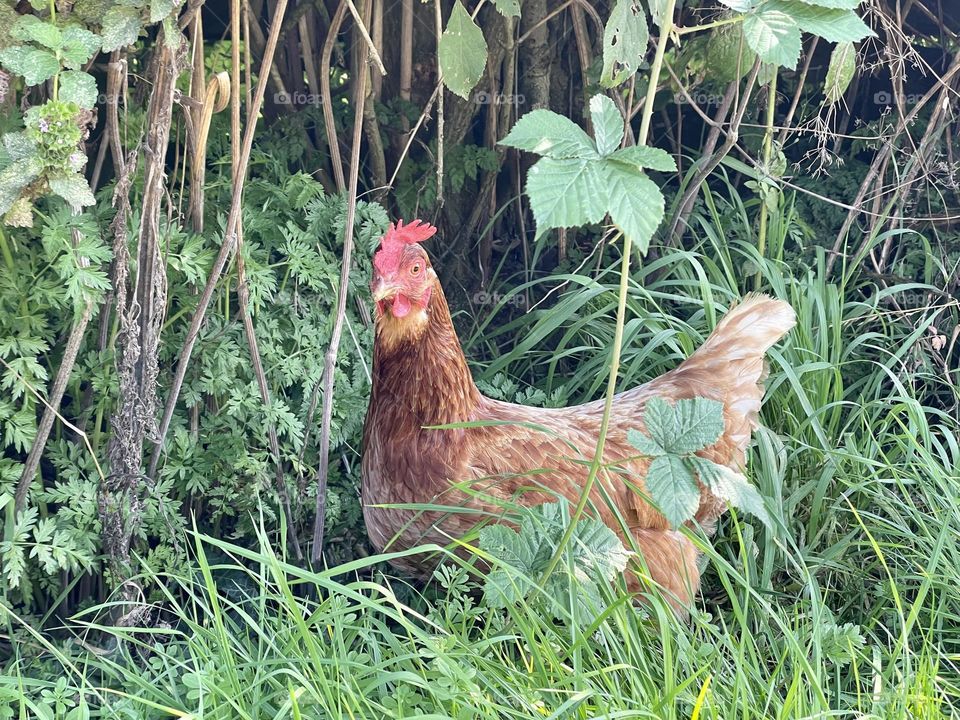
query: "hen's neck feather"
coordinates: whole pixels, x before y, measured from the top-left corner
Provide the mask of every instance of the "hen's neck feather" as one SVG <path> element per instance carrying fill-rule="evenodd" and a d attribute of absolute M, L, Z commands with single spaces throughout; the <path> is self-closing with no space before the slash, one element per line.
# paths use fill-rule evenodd
<path fill-rule="evenodd" d="M 384 343 L 379 327 L 374 349 L 373 387 L 371 403 L 383 406 L 420 426 L 447 424 L 470 420 L 482 397 L 474 383 L 453 324 L 448 306 L 439 281 L 435 281 L 427 313 L 426 325 L 417 337 L 406 337 Z"/>

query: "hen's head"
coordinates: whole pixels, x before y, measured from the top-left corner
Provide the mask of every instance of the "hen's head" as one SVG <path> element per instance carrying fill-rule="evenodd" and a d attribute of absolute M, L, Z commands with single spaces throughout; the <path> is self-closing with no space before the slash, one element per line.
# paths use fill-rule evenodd
<path fill-rule="evenodd" d="M 406 225 L 401 221 L 391 225 L 381 240 L 380 246 L 373 258 L 373 273 L 371 290 L 376 306 L 376 319 L 378 326 L 389 324 L 397 331 L 407 328 L 411 330 L 423 324 L 434 287 L 436 276 L 426 252 L 418 243 L 435 235 L 436 228 L 419 220 L 415 220 Z"/>

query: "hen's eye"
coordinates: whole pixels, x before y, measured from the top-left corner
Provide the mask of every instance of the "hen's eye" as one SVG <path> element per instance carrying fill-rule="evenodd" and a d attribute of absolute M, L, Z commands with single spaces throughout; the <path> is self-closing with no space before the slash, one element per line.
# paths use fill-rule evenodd
<path fill-rule="evenodd" d="M 415 263 L 411 268 L 411 274 L 413 275 L 417 275 L 421 272 L 422 268 L 420 263 Z"/>

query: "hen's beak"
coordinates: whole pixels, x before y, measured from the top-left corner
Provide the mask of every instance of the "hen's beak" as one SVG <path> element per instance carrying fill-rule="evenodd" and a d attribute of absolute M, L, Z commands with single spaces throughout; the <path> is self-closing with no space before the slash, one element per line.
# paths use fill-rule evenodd
<path fill-rule="evenodd" d="M 381 277 L 376 280 L 372 289 L 372 297 L 375 302 L 380 302 L 384 300 L 391 299 L 397 295 L 399 291 L 398 287 L 386 281 Z"/>

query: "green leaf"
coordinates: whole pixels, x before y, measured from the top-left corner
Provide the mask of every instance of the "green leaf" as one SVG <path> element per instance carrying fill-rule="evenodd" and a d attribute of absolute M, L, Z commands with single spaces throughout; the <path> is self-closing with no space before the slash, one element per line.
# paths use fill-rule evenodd
<path fill-rule="evenodd" d="M 11 164 L 0 172 L 0 214 L 6 214 L 20 197 L 21 191 L 36 179 L 42 171 L 42 162 L 34 155 Z"/>
<path fill-rule="evenodd" d="M 626 435 L 628 443 L 642 455 L 649 457 L 657 457 L 666 454 L 666 450 L 658 443 L 650 437 L 634 429 L 629 429 Z"/>
<path fill-rule="evenodd" d="M 705 67 L 708 68 L 710 80 L 720 84 L 726 84 L 746 76 L 754 64 L 756 54 L 746 41 L 744 37 L 743 23 L 734 23 L 720 26 L 713 29 L 706 43 Z"/>
<path fill-rule="evenodd" d="M 659 186 L 639 171 L 621 163 L 605 162 L 603 176 L 603 184 L 607 202 L 607 209 L 613 222 L 636 246 L 641 253 L 646 253 L 650 242 L 664 215 L 664 199 Z"/>
<path fill-rule="evenodd" d="M 668 402 L 661 397 L 657 396 L 650 399 L 644 407 L 643 418 L 647 433 L 658 445 L 666 449 L 670 446 L 674 425 L 674 411 Z"/>
<path fill-rule="evenodd" d="M 470 93 L 480 79 L 486 67 L 487 47 L 482 32 L 467 12 L 460 0 L 456 0 L 445 30 L 440 39 L 438 51 L 440 66 L 444 82 L 451 91 L 465 99 L 469 98 Z"/>
<path fill-rule="evenodd" d="M 755 0 L 717 0 L 723 5 L 737 12 L 746 12 L 752 9 Z"/>
<path fill-rule="evenodd" d="M 0 63 L 7 69 L 23 77 L 26 85 L 31 86 L 42 83 L 54 76 L 60 70 L 60 65 L 55 55 L 49 51 L 25 46 L 14 46 L 0 51 Z"/>
<path fill-rule="evenodd" d="M 671 440 L 667 448 L 670 452 L 678 454 L 693 453 L 715 444 L 724 430 L 723 403 L 702 397 L 677 400 L 673 406 L 673 428 Z"/>
<path fill-rule="evenodd" d="M 71 69 L 79 69 L 101 48 L 101 40 L 99 36 L 80 26 L 69 26 L 63 30 L 63 46 L 61 52 L 61 57 L 65 66 Z"/>
<path fill-rule="evenodd" d="M 170 16 L 177 7 L 181 4 L 182 0 L 150 0 L 149 17 L 149 21 L 152 23 L 158 22 Z"/>
<path fill-rule="evenodd" d="M 796 67 L 801 51 L 801 34 L 800 27 L 791 15 L 781 11 L 768 9 L 768 2 L 756 11 L 746 16 L 743 22 L 744 36 L 748 44 L 757 54 L 763 62 L 792 68 Z"/>
<path fill-rule="evenodd" d="M 589 106 L 594 129 L 595 140 L 597 149 L 601 156 L 606 156 L 618 149 L 622 141 L 624 133 L 624 124 L 623 117 L 613 101 L 608 97 L 602 94 L 597 94 L 591 98 Z"/>
<path fill-rule="evenodd" d="M 803 0 L 806 4 L 826 8 L 849 10 L 854 10 L 858 8 L 862 1 L 863 0 Z"/>
<path fill-rule="evenodd" d="M 694 516 L 699 506 L 700 492 L 692 473 L 682 459 L 674 455 L 663 455 L 654 459 L 650 466 L 646 480 L 646 487 L 652 500 L 665 516 L 671 527 L 676 528 Z"/>
<path fill-rule="evenodd" d="M 781 13 L 790 16 L 801 29 L 819 36 L 830 42 L 855 42 L 876 35 L 853 10 L 836 9 L 814 6 L 800 0 L 767 0 L 759 10 L 763 13 Z"/>
<path fill-rule="evenodd" d="M 132 7 L 120 5 L 114 5 L 104 15 L 101 32 L 102 36 L 102 48 L 104 52 L 111 52 L 136 42 L 141 28 L 141 19 L 139 10 Z"/>
<path fill-rule="evenodd" d="M 606 189 L 597 163 L 590 160 L 577 158 L 557 159 L 546 157 L 538 161 L 529 171 L 527 181 L 527 192 L 536 222 L 536 233 L 539 238 L 547 229 L 569 227 L 601 222 L 606 213 Z"/>
<path fill-rule="evenodd" d="M 691 468 L 699 477 L 702 483 L 715 495 L 729 504 L 754 516 L 762 522 L 768 529 L 772 528 L 772 522 L 759 491 L 740 473 L 736 472 L 728 467 L 697 456 L 691 456 L 687 460 Z"/>
<path fill-rule="evenodd" d="M 665 172 L 676 172 L 677 168 L 674 158 L 661 148 L 637 145 L 619 149 L 607 158 L 611 161 L 623 164 L 638 169 L 648 168 L 654 170 Z"/>
<path fill-rule="evenodd" d="M 65 200 L 74 211 L 80 211 L 82 207 L 95 204 L 95 199 L 88 183 L 84 177 L 77 173 L 70 173 L 50 177 L 49 182 L 50 190 Z"/>
<path fill-rule="evenodd" d="M 856 52 L 852 43 L 846 42 L 837 44 L 832 53 L 824 84 L 824 92 L 827 104 L 832 104 L 840 100 L 846 91 L 852 79 L 856 68 L 855 64 Z"/>
<path fill-rule="evenodd" d="M 568 118 L 546 109 L 537 109 L 523 115 L 516 123 L 500 144 L 555 159 L 574 158 L 597 158 L 598 154 L 594 142 L 584 130 Z"/>
<path fill-rule="evenodd" d="M 502 15 L 506 17 L 520 17 L 520 0 L 495 0 L 495 4 L 498 11 Z"/>
<path fill-rule="evenodd" d="M 608 88 L 617 86 L 637 72 L 645 54 L 649 37 L 649 32 L 644 12 L 638 0 L 617 0 L 612 10 L 604 29 L 603 44 L 603 66 L 601 74 L 601 85 Z"/>
<path fill-rule="evenodd" d="M 58 50 L 62 46 L 63 38 L 60 29 L 50 22 L 46 22 L 34 15 L 21 15 L 10 33 L 14 38 L 25 41 L 32 41 L 49 49 Z"/>
<path fill-rule="evenodd" d="M 78 70 L 71 70 L 62 72 L 60 78 L 58 100 L 65 102 L 73 102 L 82 108 L 92 109 L 97 101 L 98 91 L 95 79 L 92 75 Z"/>

